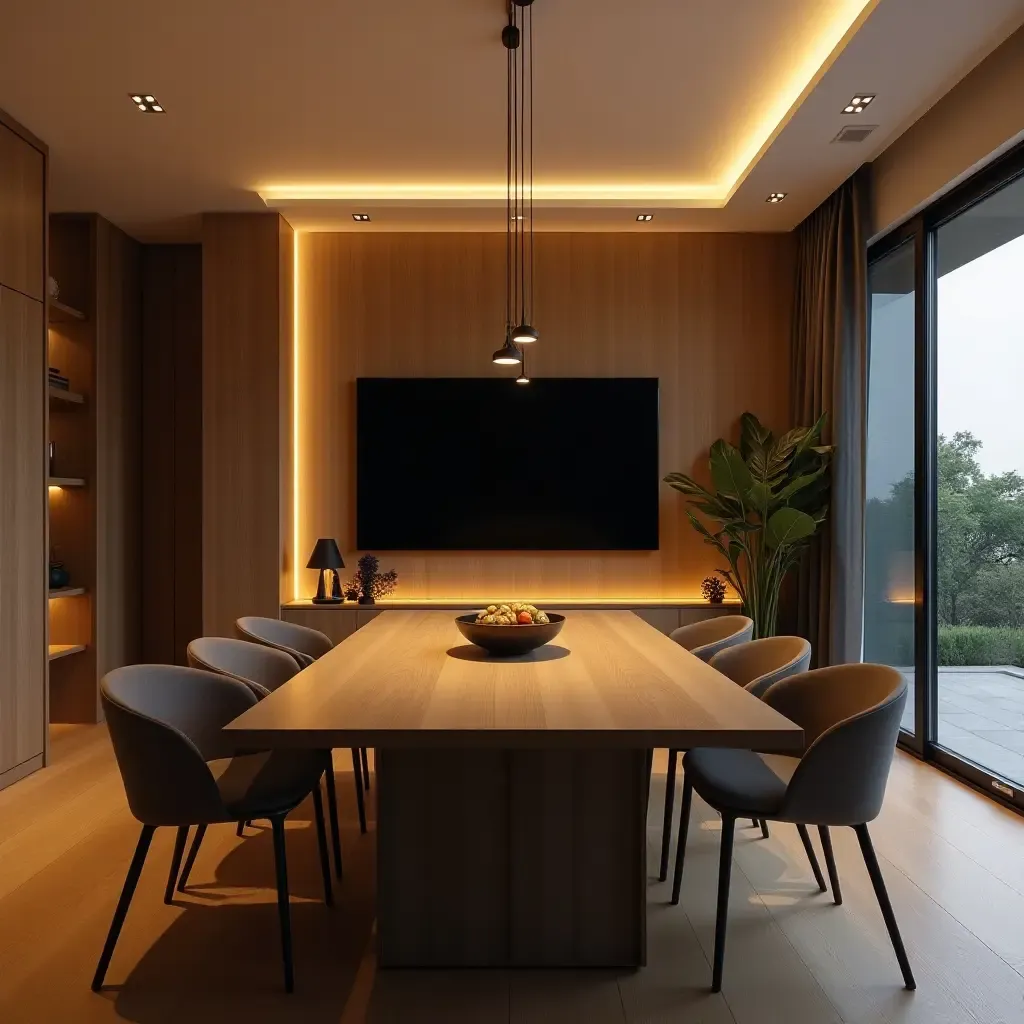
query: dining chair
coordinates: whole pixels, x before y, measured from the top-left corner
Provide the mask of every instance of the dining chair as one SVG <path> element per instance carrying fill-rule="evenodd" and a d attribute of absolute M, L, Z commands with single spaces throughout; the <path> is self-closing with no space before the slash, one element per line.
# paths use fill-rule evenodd
<path fill-rule="evenodd" d="M 178 830 L 164 900 L 170 902 L 189 828 L 254 818 L 269 818 L 272 827 L 285 988 L 290 993 L 294 987 L 290 914 L 285 845 L 285 819 L 308 795 L 312 795 L 325 902 L 331 906 L 333 899 L 319 780 L 324 771 L 321 751 L 286 751 L 231 755 L 232 741 L 222 733 L 223 727 L 258 701 L 251 687 L 234 678 L 182 666 L 137 665 L 116 669 L 103 677 L 99 690 L 115 755 L 132 814 L 143 826 L 92 982 L 93 991 L 100 991 L 157 827 L 171 826 Z"/>
<path fill-rule="evenodd" d="M 743 615 L 722 615 L 679 627 L 669 634 L 670 638 L 700 659 L 707 662 L 722 650 L 749 641 L 753 633 L 753 619 Z M 669 747 L 663 822 L 663 841 L 659 875 L 659 880 L 664 881 L 667 877 L 671 824 L 674 810 L 676 765 L 681 750 Z"/>
<path fill-rule="evenodd" d="M 718 649 L 708 661 L 711 666 L 756 696 L 761 697 L 770 685 L 784 678 L 807 670 L 811 656 L 811 645 L 805 638 L 791 636 L 779 636 L 744 642 Z M 670 751 L 666 784 L 667 788 L 660 863 L 659 880 L 666 881 L 669 862 L 678 752 Z M 814 850 L 805 828 L 801 826 L 799 830 L 814 876 L 823 892 L 826 888 Z M 760 828 L 763 839 L 770 837 L 767 822 L 754 819 L 753 825 Z"/>
<path fill-rule="evenodd" d="M 217 637 L 202 637 L 190 642 L 185 653 L 190 666 L 234 678 L 249 686 L 259 701 L 295 676 L 299 670 L 298 662 L 282 651 L 236 639 Z M 330 751 L 320 751 L 327 788 L 329 817 L 336 875 L 342 877 L 341 845 L 333 764 Z M 203 837 L 197 832 L 178 886 L 179 891 L 183 891 Z M 247 821 L 241 819 L 238 824 L 238 835 L 242 834 Z"/>
<path fill-rule="evenodd" d="M 297 660 L 301 667 L 306 667 L 333 648 L 333 643 L 327 635 L 316 629 L 274 618 L 258 616 L 245 616 L 235 620 L 236 631 L 241 639 L 285 651 Z M 368 793 L 371 784 L 367 748 L 358 748 L 358 760 L 354 750 L 353 755 L 354 771 L 364 790 Z M 366 832 L 363 796 L 361 791 L 358 795 L 359 813 L 362 833 Z"/>
<path fill-rule="evenodd" d="M 672 903 L 679 901 L 693 791 L 721 815 L 722 824 L 712 991 L 721 991 L 734 832 L 736 818 L 749 817 L 817 826 L 822 841 L 836 905 L 843 902 L 828 827 L 848 826 L 853 828 L 907 988 L 917 987 L 869 835 L 868 825 L 880 812 L 909 685 L 901 673 L 885 665 L 853 664 L 823 668 L 788 677 L 772 685 L 761 699 L 804 729 L 807 746 L 799 759 L 741 750 L 698 748 L 685 753 L 682 809 L 673 884 Z"/>

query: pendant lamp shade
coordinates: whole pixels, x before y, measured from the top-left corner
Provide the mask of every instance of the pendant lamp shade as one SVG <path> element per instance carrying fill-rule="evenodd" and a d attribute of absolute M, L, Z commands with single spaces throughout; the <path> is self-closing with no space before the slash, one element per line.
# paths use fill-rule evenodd
<path fill-rule="evenodd" d="M 501 365 L 519 365 L 522 361 L 522 355 L 509 336 L 502 347 L 493 353 L 492 360 L 495 363 Z"/>
<path fill-rule="evenodd" d="M 512 340 L 517 344 L 527 344 L 535 342 L 539 339 L 539 335 L 536 329 L 526 323 L 522 323 L 512 331 Z"/>

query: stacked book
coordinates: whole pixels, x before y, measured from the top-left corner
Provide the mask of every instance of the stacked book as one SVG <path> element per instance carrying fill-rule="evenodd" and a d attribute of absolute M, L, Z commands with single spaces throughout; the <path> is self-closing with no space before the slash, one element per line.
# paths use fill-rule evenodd
<path fill-rule="evenodd" d="M 61 374 L 60 370 L 51 366 L 48 370 L 48 382 L 50 386 L 64 390 L 69 390 L 69 378 Z"/>

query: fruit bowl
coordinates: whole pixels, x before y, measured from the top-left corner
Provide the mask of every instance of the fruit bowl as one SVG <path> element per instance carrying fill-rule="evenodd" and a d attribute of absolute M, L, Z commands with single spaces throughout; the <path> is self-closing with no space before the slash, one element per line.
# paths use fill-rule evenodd
<path fill-rule="evenodd" d="M 499 657 L 509 657 L 527 653 L 548 643 L 556 637 L 561 630 L 566 616 L 549 612 L 549 622 L 536 624 L 497 625 L 478 622 L 474 613 L 456 616 L 456 625 L 464 637 L 472 643 Z"/>

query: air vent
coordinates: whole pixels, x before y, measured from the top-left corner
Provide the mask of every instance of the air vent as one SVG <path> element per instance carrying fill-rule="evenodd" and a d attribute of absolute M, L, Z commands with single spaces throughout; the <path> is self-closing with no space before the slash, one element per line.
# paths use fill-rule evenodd
<path fill-rule="evenodd" d="M 863 141 L 879 126 L 873 125 L 851 125 L 843 128 L 832 141 L 844 143 L 858 143 Z"/>

